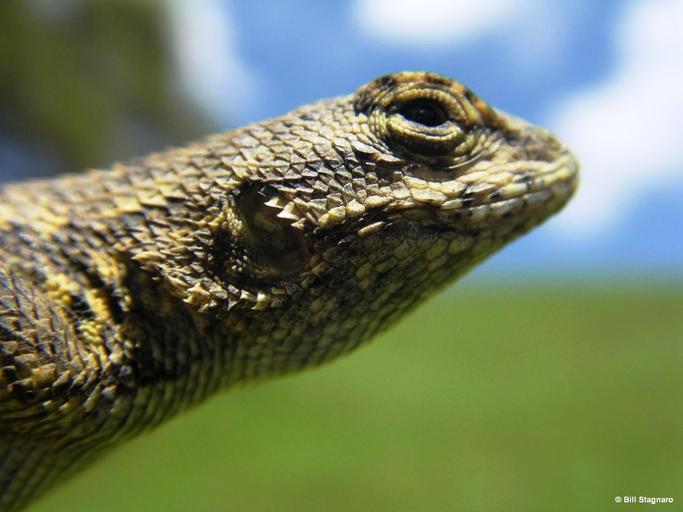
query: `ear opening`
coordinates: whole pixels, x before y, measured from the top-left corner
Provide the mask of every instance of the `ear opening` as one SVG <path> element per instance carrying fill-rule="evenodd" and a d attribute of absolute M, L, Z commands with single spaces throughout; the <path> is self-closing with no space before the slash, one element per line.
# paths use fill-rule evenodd
<path fill-rule="evenodd" d="M 309 262 L 310 255 L 304 231 L 298 227 L 293 226 L 294 220 L 291 215 L 281 207 L 277 197 L 278 192 L 271 187 L 255 184 L 249 184 L 241 192 L 235 201 L 236 208 L 245 225 L 246 231 L 252 250 L 250 256 L 256 266 L 261 267 L 265 270 L 270 269 L 270 273 L 282 275 L 299 271 Z"/>

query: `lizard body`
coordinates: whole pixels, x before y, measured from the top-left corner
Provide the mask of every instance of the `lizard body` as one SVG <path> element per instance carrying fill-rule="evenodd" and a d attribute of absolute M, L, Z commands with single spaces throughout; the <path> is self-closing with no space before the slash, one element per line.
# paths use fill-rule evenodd
<path fill-rule="evenodd" d="M 279 117 L 102 171 L 4 186 L 0 197 L 0 511 L 15 510 L 117 442 L 133 436 L 229 385 L 315 366 L 352 350 L 425 298 L 507 243 L 545 220 L 565 204 L 576 187 L 577 164 L 570 152 L 548 132 L 495 110 L 461 84 L 433 73 L 407 72 L 382 77 L 360 88 L 355 94 L 314 103 Z"/>

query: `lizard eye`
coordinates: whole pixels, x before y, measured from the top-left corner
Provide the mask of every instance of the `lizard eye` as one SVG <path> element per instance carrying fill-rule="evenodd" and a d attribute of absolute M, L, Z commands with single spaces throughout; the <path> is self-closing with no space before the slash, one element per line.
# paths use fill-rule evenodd
<path fill-rule="evenodd" d="M 441 105 L 435 102 L 429 102 L 422 100 L 416 100 L 405 103 L 398 109 L 398 113 L 406 120 L 428 127 L 435 127 L 443 124 L 448 120 L 448 116 Z"/>
<path fill-rule="evenodd" d="M 444 92 L 429 91 L 424 94 L 414 93 L 408 99 L 397 98 L 393 106 L 388 109 L 386 120 L 387 134 L 393 143 L 419 157 L 432 157 L 450 154 L 462 141 L 465 134 L 458 121 L 459 112 L 454 100 Z"/>

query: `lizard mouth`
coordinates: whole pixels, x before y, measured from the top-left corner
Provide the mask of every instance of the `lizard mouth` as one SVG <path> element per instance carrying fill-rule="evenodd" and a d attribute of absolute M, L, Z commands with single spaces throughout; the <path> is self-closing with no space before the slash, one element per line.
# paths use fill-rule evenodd
<path fill-rule="evenodd" d="M 578 163 L 569 152 L 551 163 L 543 162 L 541 166 L 534 163 L 522 163 L 515 171 L 515 178 L 508 183 L 494 190 L 481 194 L 466 191 L 457 198 L 446 198 L 441 194 L 430 194 L 422 192 L 414 195 L 411 199 L 389 207 L 393 211 L 388 217 L 395 219 L 403 218 L 415 222 L 427 224 L 437 223 L 446 228 L 487 227 L 494 229 L 511 224 L 518 225 L 522 223 L 538 224 L 561 209 L 568 201 L 576 190 L 578 182 Z"/>

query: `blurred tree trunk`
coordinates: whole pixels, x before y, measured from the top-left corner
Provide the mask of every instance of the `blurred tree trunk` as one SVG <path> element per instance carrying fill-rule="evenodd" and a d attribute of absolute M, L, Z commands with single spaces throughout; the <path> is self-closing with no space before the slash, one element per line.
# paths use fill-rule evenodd
<path fill-rule="evenodd" d="M 88 167 L 101 166 L 195 137 L 208 129 L 208 124 L 179 90 L 165 11 L 168 3 L 146 0 L 1 0 L 0 6 L 0 149 L 17 148 L 28 154 L 28 162 L 49 155 L 48 172 L 77 171 Z M 16 178 L 21 170 L 0 165 L 0 179 Z"/>

